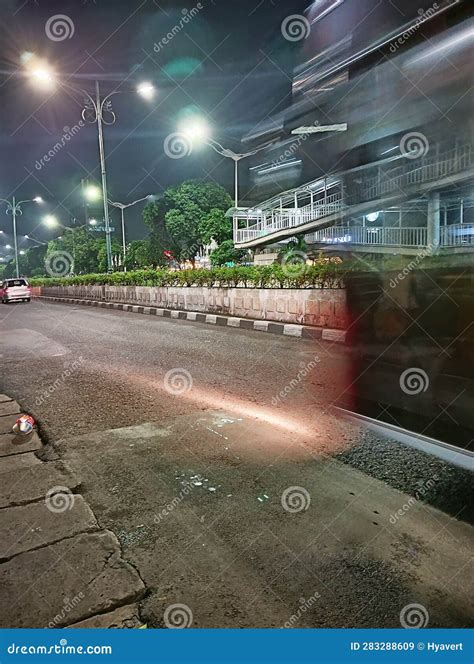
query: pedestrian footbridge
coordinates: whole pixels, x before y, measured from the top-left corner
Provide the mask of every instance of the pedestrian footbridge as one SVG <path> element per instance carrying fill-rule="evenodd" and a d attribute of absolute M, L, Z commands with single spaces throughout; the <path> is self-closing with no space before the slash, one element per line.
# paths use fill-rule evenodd
<path fill-rule="evenodd" d="M 424 156 L 407 153 L 314 180 L 302 186 L 282 193 L 249 209 L 233 209 L 233 230 L 234 242 L 238 248 L 260 248 L 302 235 L 309 244 L 336 245 L 343 248 L 362 247 L 372 248 L 383 247 L 398 247 L 412 250 L 432 246 L 459 247 L 474 246 L 474 225 L 463 221 L 464 203 L 461 199 L 457 224 L 448 223 L 446 212 L 443 219 L 444 196 L 463 187 L 463 183 L 474 177 L 473 149 L 469 143 L 443 151 L 437 145 Z M 376 217 L 379 210 L 398 214 L 397 225 L 374 226 L 365 222 Z M 424 217 L 419 225 L 406 224 L 412 217 L 402 213 L 411 201 L 416 201 L 417 210 L 424 209 Z M 472 193 L 469 205 L 472 207 Z"/>

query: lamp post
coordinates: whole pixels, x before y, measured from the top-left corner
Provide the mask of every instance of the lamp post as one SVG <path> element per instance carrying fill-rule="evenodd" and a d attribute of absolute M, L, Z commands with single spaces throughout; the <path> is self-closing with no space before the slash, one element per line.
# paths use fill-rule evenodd
<path fill-rule="evenodd" d="M 99 81 L 95 80 L 95 95 L 93 96 L 86 90 L 61 81 L 60 86 L 86 98 L 85 106 L 82 111 L 82 117 L 85 122 L 97 124 L 98 132 L 98 141 L 100 164 L 106 240 L 106 247 L 108 271 L 113 271 L 110 223 L 108 206 L 107 181 L 104 140 L 103 125 L 113 125 L 116 120 L 116 115 L 112 109 L 111 100 L 112 96 L 121 93 L 121 90 L 114 90 L 101 99 Z M 56 82 L 56 78 L 49 66 L 34 56 L 29 59 L 28 71 L 33 79 L 39 85 L 50 87 Z M 153 98 L 155 90 L 151 83 L 143 82 L 137 86 L 137 93 L 147 99 Z"/>
<path fill-rule="evenodd" d="M 204 120 L 198 118 L 182 125 L 182 133 L 192 141 L 195 139 L 204 143 L 220 155 L 224 157 L 232 159 L 234 163 L 234 204 L 237 209 L 238 205 L 238 189 L 239 185 L 238 174 L 238 164 L 243 159 L 253 155 L 270 146 L 270 142 L 253 150 L 243 153 L 237 153 L 230 149 L 223 146 L 217 141 L 209 136 L 210 131 L 208 125 Z"/>
<path fill-rule="evenodd" d="M 126 204 L 109 200 L 109 204 L 118 209 L 120 209 L 121 213 L 122 242 L 123 258 L 124 271 L 126 271 L 125 259 L 126 257 L 126 236 L 125 229 L 124 210 L 129 207 L 131 207 L 145 200 L 149 200 L 153 198 L 153 195 L 147 195 L 128 204 Z"/>
<path fill-rule="evenodd" d="M 24 235 L 24 239 L 37 243 L 39 245 L 46 245 L 49 243 L 41 241 L 40 241 L 33 237 L 29 235 Z"/>
<path fill-rule="evenodd" d="M 220 155 L 233 160 L 234 162 L 234 202 L 235 208 L 238 208 L 238 188 L 239 184 L 238 179 L 238 167 L 239 161 L 255 154 L 268 146 L 266 145 L 245 153 L 237 153 L 229 149 L 224 147 L 218 142 L 210 138 L 206 138 L 205 143 Z"/>
<path fill-rule="evenodd" d="M 33 199 L 27 199 L 19 201 L 13 196 L 11 201 L 1 198 L 0 201 L 6 204 L 6 213 L 12 215 L 13 228 L 14 244 L 15 267 L 16 273 L 16 277 L 19 278 L 19 271 L 18 252 L 17 239 L 16 216 L 21 216 L 23 212 L 21 206 L 26 203 L 33 202 L 39 203 L 43 201 L 40 196 Z"/>

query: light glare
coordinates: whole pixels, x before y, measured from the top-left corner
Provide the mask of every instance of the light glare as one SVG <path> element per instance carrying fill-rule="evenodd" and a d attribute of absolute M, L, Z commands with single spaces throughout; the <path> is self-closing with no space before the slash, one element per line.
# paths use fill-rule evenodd
<path fill-rule="evenodd" d="M 99 200 L 101 196 L 101 191 L 99 187 L 95 185 L 88 185 L 85 189 L 84 191 L 84 195 L 87 200 L 92 202 L 95 201 Z"/>
<path fill-rule="evenodd" d="M 144 98 L 148 100 L 152 99 L 154 97 L 155 93 L 156 92 L 154 87 L 151 83 L 147 82 L 143 82 L 137 86 L 137 93 Z"/>
<path fill-rule="evenodd" d="M 197 118 L 186 121 L 181 128 L 181 132 L 187 136 L 192 140 L 203 141 L 208 138 L 210 134 L 210 130 L 209 126 L 205 120 L 201 118 Z"/>
<path fill-rule="evenodd" d="M 45 225 L 49 227 L 53 227 L 58 225 L 58 221 L 55 216 L 51 215 L 48 215 L 44 217 L 43 221 Z"/>

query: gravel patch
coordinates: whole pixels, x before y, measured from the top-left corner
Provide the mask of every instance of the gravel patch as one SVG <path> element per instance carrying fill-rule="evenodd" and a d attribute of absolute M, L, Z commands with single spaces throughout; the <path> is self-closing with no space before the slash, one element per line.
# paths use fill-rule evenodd
<path fill-rule="evenodd" d="M 393 441 L 380 439 L 371 432 L 364 432 L 359 441 L 350 449 L 334 456 L 335 458 L 416 498 L 467 523 L 474 524 L 474 488 L 473 475 L 469 471 L 450 465 L 435 457 Z"/>

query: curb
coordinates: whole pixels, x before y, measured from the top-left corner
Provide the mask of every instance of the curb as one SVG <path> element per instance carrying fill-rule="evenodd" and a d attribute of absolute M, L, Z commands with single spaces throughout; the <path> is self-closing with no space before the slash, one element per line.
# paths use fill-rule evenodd
<path fill-rule="evenodd" d="M 231 327 L 257 331 L 296 338 L 330 341 L 334 343 L 346 343 L 346 331 L 335 329 L 314 327 L 297 324 L 283 323 L 264 320 L 258 320 L 197 312 L 128 304 L 103 301 L 45 296 L 41 295 L 34 298 L 55 302 L 90 306 L 169 318 L 199 322 L 225 327 Z"/>

